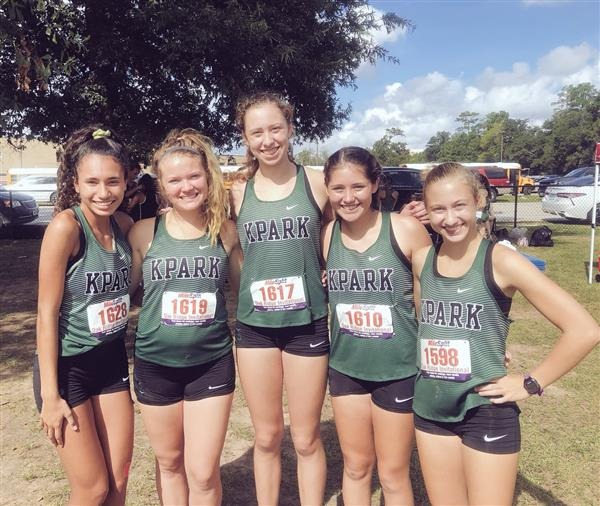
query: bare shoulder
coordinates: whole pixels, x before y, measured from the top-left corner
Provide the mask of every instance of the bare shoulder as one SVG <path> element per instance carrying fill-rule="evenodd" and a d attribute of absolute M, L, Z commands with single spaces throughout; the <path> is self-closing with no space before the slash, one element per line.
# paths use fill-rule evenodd
<path fill-rule="evenodd" d="M 527 258 L 520 253 L 502 244 L 495 243 L 492 253 L 492 262 L 494 277 L 495 281 L 502 290 L 519 289 L 523 283 L 534 282 L 537 278 L 546 278 Z"/>
<path fill-rule="evenodd" d="M 50 254 L 59 254 L 61 257 L 75 254 L 79 247 L 79 238 L 81 231 L 81 227 L 72 210 L 66 209 L 57 214 L 51 221 L 45 231 L 42 243 L 41 255 Z"/>
<path fill-rule="evenodd" d="M 146 218 L 148 219 L 143 219 L 136 222 L 129 228 L 128 239 L 132 248 L 140 247 L 141 244 L 147 243 L 153 238 L 155 222 L 156 218 Z"/>
<path fill-rule="evenodd" d="M 303 167 L 307 176 L 312 192 L 322 210 L 323 210 L 328 200 L 327 196 L 324 175 L 324 171 L 307 167 Z"/>
<path fill-rule="evenodd" d="M 81 228 L 80 224 L 72 210 L 67 209 L 58 213 L 50 222 L 46 230 L 44 237 L 49 236 L 53 238 L 61 237 L 61 241 L 70 237 L 78 238 Z"/>
<path fill-rule="evenodd" d="M 228 253 L 239 243 L 239 239 L 235 223 L 231 220 L 225 220 L 221 226 L 220 232 L 220 236 L 223 243 L 225 249 Z"/>
<path fill-rule="evenodd" d="M 390 213 L 391 224 L 393 233 L 399 245 L 403 252 L 413 262 L 413 256 L 417 250 L 431 246 L 431 239 L 426 229 L 422 223 L 414 217 L 410 215 L 404 215 L 397 213 Z"/>
<path fill-rule="evenodd" d="M 399 213 L 390 213 L 390 218 L 392 226 L 395 231 L 413 231 L 420 230 L 424 228 L 422 224 L 415 218 L 411 215 L 403 215 Z"/>
<path fill-rule="evenodd" d="M 127 214 L 121 211 L 117 211 L 114 215 L 114 218 L 122 232 L 127 235 L 130 229 L 134 223 L 133 219 Z"/>

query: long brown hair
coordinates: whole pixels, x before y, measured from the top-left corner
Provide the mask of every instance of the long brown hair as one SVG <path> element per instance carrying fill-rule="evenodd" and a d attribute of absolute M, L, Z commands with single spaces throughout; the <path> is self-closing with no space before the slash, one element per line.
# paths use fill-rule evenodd
<path fill-rule="evenodd" d="M 125 180 L 127 179 L 127 171 L 130 164 L 130 156 L 128 150 L 114 131 L 105 129 L 100 125 L 96 124 L 84 127 L 72 133 L 59 151 L 59 165 L 57 173 L 57 200 L 53 210 L 55 214 L 79 203 L 80 199 L 79 195 L 75 190 L 75 183 L 78 177 L 77 170 L 79 164 L 87 154 L 97 154 L 114 158 L 122 167 Z"/>
<path fill-rule="evenodd" d="M 216 244 L 219 232 L 228 214 L 228 201 L 219 162 L 213 151 L 213 145 L 211 140 L 196 130 L 191 128 L 175 129 L 170 131 L 159 147 L 154 153 L 152 161 L 152 170 L 158 179 L 161 198 L 165 201 L 161 178 L 160 164 L 163 159 L 174 154 L 179 154 L 197 158 L 201 163 L 207 174 L 208 188 L 208 196 L 202 211 L 206 214 L 208 235 L 212 244 Z"/>
<path fill-rule="evenodd" d="M 245 117 L 248 110 L 254 106 L 267 103 L 271 103 L 279 108 L 289 126 L 292 127 L 293 121 L 294 107 L 280 95 L 276 93 L 263 91 L 243 98 L 237 103 L 236 112 L 235 123 L 242 137 L 245 129 Z M 249 148 L 246 149 L 246 159 L 244 166 L 245 170 L 239 172 L 237 178 L 250 179 L 255 175 L 259 167 L 259 162 L 252 154 Z M 292 156 L 288 154 L 290 161 L 293 161 Z"/>

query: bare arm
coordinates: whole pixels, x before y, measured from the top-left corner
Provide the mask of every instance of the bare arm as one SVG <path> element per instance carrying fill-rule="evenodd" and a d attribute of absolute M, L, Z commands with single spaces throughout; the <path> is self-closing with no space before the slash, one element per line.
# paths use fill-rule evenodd
<path fill-rule="evenodd" d="M 314 169 L 306 168 L 305 169 L 310 185 L 312 193 L 322 213 L 322 223 L 325 224 L 334 220 L 334 214 L 329 202 L 327 194 L 323 171 Z"/>
<path fill-rule="evenodd" d="M 134 222 L 132 218 L 127 214 L 120 211 L 117 211 L 114 215 L 115 220 L 125 237 L 128 233 Z"/>
<path fill-rule="evenodd" d="M 152 242 L 156 218 L 149 218 L 136 222 L 129 231 L 128 240 L 132 249 L 132 266 L 130 274 L 130 280 L 129 293 L 132 298 L 142 284 L 143 274 L 142 268 L 144 259 L 149 248 Z"/>
<path fill-rule="evenodd" d="M 65 419 L 74 431 L 78 430 L 72 411 L 64 399 L 60 397 L 58 385 L 58 361 L 59 351 L 58 318 L 63 295 L 66 270 L 69 259 L 76 254 L 80 246 L 79 235 L 80 229 L 71 211 L 63 211 L 52 220 L 47 229 L 43 239 L 40 252 L 37 327 L 37 349 L 40 371 L 42 405 L 41 424 L 52 444 L 63 446 L 63 426 Z"/>
<path fill-rule="evenodd" d="M 492 257 L 496 282 L 503 291 L 508 294 L 518 291 L 543 315 L 560 330 L 561 334 L 550 352 L 541 363 L 532 369 L 531 374 L 543 388 L 548 386 L 575 367 L 600 341 L 600 328 L 594 319 L 573 297 L 544 275 L 530 262 L 520 254 L 502 246 L 497 246 Z M 482 395 L 496 397 L 489 400 L 494 403 L 522 400 L 530 396 L 523 387 L 523 377 L 519 375 L 509 375 L 483 386 L 477 390 Z"/>
<path fill-rule="evenodd" d="M 235 225 L 232 220 L 228 220 L 221 226 L 221 237 L 225 249 L 229 258 L 229 271 L 228 276 L 230 287 L 233 293 L 237 294 L 239 290 L 240 275 L 243 263 L 243 255 L 237 232 Z"/>
<path fill-rule="evenodd" d="M 230 205 L 230 211 L 232 220 L 236 221 L 241 207 L 242 203 L 247 182 L 241 180 L 237 180 L 233 182 L 233 183 L 229 191 Z"/>
<path fill-rule="evenodd" d="M 416 312 L 418 316 L 420 309 L 420 283 L 415 264 L 417 260 L 418 252 L 426 252 L 432 244 L 430 237 L 423 225 L 413 217 L 400 214 L 391 214 L 391 220 L 392 228 L 395 238 L 403 253 L 411 263 L 411 267 L 413 272 L 413 294 Z M 422 262 L 418 269 L 419 274 L 422 267 Z"/>
<path fill-rule="evenodd" d="M 321 237 L 322 255 L 325 262 L 327 261 L 328 253 L 329 252 L 334 222 L 330 222 L 323 226 L 321 232 Z"/>

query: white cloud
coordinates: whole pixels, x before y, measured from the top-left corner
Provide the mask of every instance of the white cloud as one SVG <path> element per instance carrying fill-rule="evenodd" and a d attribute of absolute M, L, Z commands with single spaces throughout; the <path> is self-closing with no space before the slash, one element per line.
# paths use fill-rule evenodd
<path fill-rule="evenodd" d="M 388 33 L 388 32 L 381 20 L 384 12 L 377 9 L 371 6 L 362 6 L 358 8 L 359 13 L 372 14 L 379 25 L 379 28 L 370 30 L 368 36 L 371 40 L 377 44 L 382 45 L 386 43 L 392 43 L 397 41 L 402 36 L 406 35 L 406 29 L 401 27 L 399 28 L 395 28 Z"/>
<path fill-rule="evenodd" d="M 560 46 L 554 49 L 538 60 L 538 71 L 542 74 L 549 75 L 564 76 L 576 72 L 584 66 L 591 58 L 594 52 L 592 48 L 587 43 L 583 43 L 575 47 Z"/>
<path fill-rule="evenodd" d="M 586 43 L 574 47 L 560 46 L 540 57 L 534 69 L 524 62 L 516 62 L 507 70 L 498 70 L 487 66 L 475 79 L 453 78 L 436 71 L 403 82 L 399 81 L 387 84 L 382 94 L 373 99 L 370 107 L 362 111 L 355 111 L 351 121 L 324 143 L 330 153 L 343 145 L 353 144 L 369 146 L 384 135 L 386 128 L 399 127 L 404 131 L 407 144 L 413 150 L 423 149 L 430 137 L 440 130 L 452 131 L 456 128 L 455 119 L 461 112 L 468 110 L 485 115 L 491 112 L 505 110 L 513 117 L 527 119 L 538 125 L 551 116 L 558 93 L 564 85 L 590 82 L 600 88 L 600 63 L 597 52 Z"/>
<path fill-rule="evenodd" d="M 368 40 L 378 45 L 384 45 L 387 43 L 394 43 L 400 38 L 405 36 L 407 32 L 407 29 L 403 27 L 397 27 L 388 32 L 382 21 L 383 12 L 371 6 L 362 6 L 357 8 L 358 11 L 366 15 L 372 15 L 380 27 L 371 29 L 366 36 Z M 363 78 L 375 75 L 376 67 L 366 62 L 362 62 L 356 72 L 357 75 Z"/>

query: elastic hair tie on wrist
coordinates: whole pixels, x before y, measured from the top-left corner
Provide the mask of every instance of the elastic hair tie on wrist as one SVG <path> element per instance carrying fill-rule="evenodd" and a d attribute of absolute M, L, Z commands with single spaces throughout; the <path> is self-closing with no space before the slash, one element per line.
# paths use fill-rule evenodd
<path fill-rule="evenodd" d="M 111 136 L 111 134 L 110 130 L 96 129 L 92 134 L 92 138 L 95 140 Z"/>

